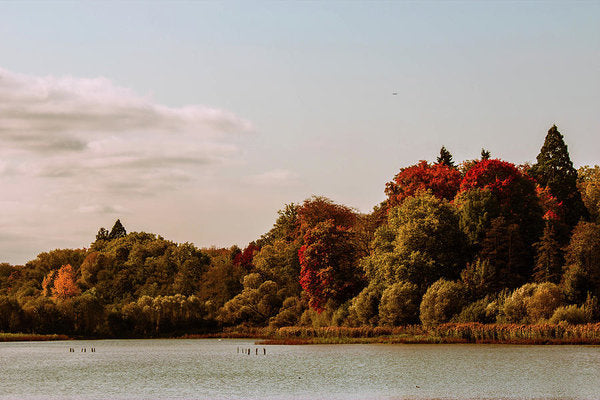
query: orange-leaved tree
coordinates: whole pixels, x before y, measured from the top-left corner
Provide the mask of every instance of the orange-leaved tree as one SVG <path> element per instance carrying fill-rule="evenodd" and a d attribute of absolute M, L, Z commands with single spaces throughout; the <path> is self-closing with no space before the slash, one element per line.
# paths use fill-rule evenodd
<path fill-rule="evenodd" d="M 62 266 L 58 271 L 58 274 L 54 281 L 53 292 L 54 297 L 63 300 L 72 297 L 81 293 L 81 292 L 75 281 L 75 274 L 71 265 L 67 264 Z"/>

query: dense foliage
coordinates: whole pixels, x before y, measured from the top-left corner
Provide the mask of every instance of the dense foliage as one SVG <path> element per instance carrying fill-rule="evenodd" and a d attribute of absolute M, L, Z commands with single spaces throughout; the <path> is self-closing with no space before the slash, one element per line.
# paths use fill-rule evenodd
<path fill-rule="evenodd" d="M 367 215 L 323 197 L 312 197 L 301 203 L 284 205 L 271 230 L 245 247 L 199 249 L 191 243 L 174 243 L 154 234 L 139 232 L 128 233 L 119 219 L 110 230 L 100 228 L 94 241 L 86 249 L 58 249 L 43 253 L 22 266 L 0 263 L 0 332 L 47 333 L 92 337 L 147 337 L 216 332 L 239 325 L 246 328 L 302 326 L 304 330 L 333 325 L 361 331 L 359 327 L 385 331 L 391 327 L 421 324 L 423 329 L 453 330 L 451 335 L 493 335 L 474 323 L 524 324 L 582 324 L 600 321 L 600 166 L 574 169 L 561 133 L 552 126 L 534 165 L 519 166 L 491 157 L 489 151 L 482 149 L 481 157 L 456 165 L 445 146 L 433 165 L 425 161 L 401 169 L 386 186 L 387 199 Z M 438 325 L 457 322 L 464 325 Z"/>

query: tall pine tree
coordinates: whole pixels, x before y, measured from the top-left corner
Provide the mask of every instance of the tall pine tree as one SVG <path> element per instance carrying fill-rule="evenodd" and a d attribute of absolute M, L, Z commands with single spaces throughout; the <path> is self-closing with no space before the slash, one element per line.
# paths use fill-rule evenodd
<path fill-rule="evenodd" d="M 542 187 L 548 187 L 552 195 L 556 197 L 558 201 L 562 202 L 565 212 L 565 223 L 572 229 L 581 218 L 588 219 L 588 213 L 582 200 L 581 195 L 577 187 L 577 172 L 573 165 L 568 152 L 567 146 L 564 142 L 563 138 L 555 124 L 548 132 L 543 145 L 537 157 L 537 163 L 532 166 L 530 173 Z"/>

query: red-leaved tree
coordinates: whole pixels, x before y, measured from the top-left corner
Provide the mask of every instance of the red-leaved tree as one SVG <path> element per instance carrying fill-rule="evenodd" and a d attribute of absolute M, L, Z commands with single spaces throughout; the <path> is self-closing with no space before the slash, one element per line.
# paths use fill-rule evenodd
<path fill-rule="evenodd" d="M 253 242 L 250 242 L 244 250 L 238 253 L 234 256 L 233 261 L 234 265 L 243 267 L 246 271 L 250 271 L 254 269 L 253 260 L 254 256 L 260 251 L 260 247 Z"/>
<path fill-rule="evenodd" d="M 357 267 L 355 254 L 357 250 L 356 237 L 352 229 L 334 224 L 333 220 L 329 219 L 318 223 L 305 233 L 303 244 L 298 252 L 301 267 L 300 276 L 300 284 L 309 297 L 309 305 L 318 312 L 322 312 L 328 300 L 333 300 L 339 304 L 355 295 L 362 287 L 362 274 Z"/>
<path fill-rule="evenodd" d="M 478 162 L 467 171 L 461 185 L 461 193 L 476 189 L 487 189 L 495 199 L 498 208 L 489 219 L 496 222 L 487 226 L 483 244 L 478 256 L 491 262 L 498 272 L 515 276 L 502 278 L 506 280 L 506 285 L 513 286 L 529 278 L 530 269 L 533 264 L 534 252 L 532 245 L 538 241 L 544 227 L 543 212 L 533 179 L 518 169 L 514 164 L 496 159 L 486 159 Z M 505 255 L 505 246 L 500 242 L 510 236 L 518 239 L 520 248 L 519 253 L 519 266 L 514 266 L 512 261 L 505 259 L 517 254 L 514 250 Z M 506 234 L 510 231 L 511 235 Z"/>
<path fill-rule="evenodd" d="M 399 204 L 408 197 L 413 196 L 418 192 L 429 190 L 434 196 L 448 200 L 452 200 L 459 189 L 462 177 L 460 173 L 457 169 L 441 163 L 435 164 L 430 164 L 423 160 L 418 163 L 418 164 L 401 169 L 399 173 L 394 177 L 393 181 L 387 183 L 385 192 L 388 197 L 388 205 L 392 207 Z"/>
<path fill-rule="evenodd" d="M 520 223 L 527 219 L 527 215 L 533 215 L 537 218 L 542 211 L 536 190 L 536 185 L 533 179 L 520 171 L 514 164 L 497 159 L 490 159 L 480 161 L 467 171 L 461 183 L 460 188 L 461 192 L 475 188 L 486 189 L 490 190 L 492 194 L 496 196 L 504 213 L 504 217 L 515 220 L 516 223 Z"/>

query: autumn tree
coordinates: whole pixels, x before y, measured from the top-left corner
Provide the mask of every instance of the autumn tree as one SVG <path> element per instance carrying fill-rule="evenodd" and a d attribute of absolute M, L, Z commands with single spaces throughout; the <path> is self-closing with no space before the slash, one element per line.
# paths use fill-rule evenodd
<path fill-rule="evenodd" d="M 538 183 L 543 187 L 548 187 L 553 195 L 563 204 L 565 211 L 565 220 L 569 227 L 574 227 L 581 218 L 588 218 L 588 213 L 582 200 L 581 195 L 577 187 L 577 172 L 573 165 L 569 155 L 567 146 L 564 141 L 562 135 L 554 124 L 550 129 L 547 134 L 543 145 L 537 157 L 537 162 L 531 168 L 530 173 Z"/>
<path fill-rule="evenodd" d="M 514 164 L 495 159 L 489 159 L 478 162 L 466 173 L 461 185 L 461 193 L 475 189 L 482 189 L 490 193 L 494 199 L 492 203 L 486 193 L 480 193 L 478 202 L 482 205 L 474 205 L 483 209 L 491 210 L 486 219 L 477 221 L 476 214 L 471 213 L 471 218 L 475 217 L 475 222 L 469 222 L 472 238 L 480 237 L 483 232 L 481 223 L 488 224 L 495 217 L 502 217 L 505 223 L 517 228 L 526 252 L 522 254 L 525 258 L 523 262 L 527 264 L 533 264 L 533 250 L 531 246 L 538 241 L 544 227 L 543 212 L 536 190 L 535 182 L 528 176 L 520 171 Z"/>
<path fill-rule="evenodd" d="M 459 188 L 461 180 L 461 173 L 456 169 L 443 163 L 431 164 L 421 160 L 418 164 L 401 169 L 399 173 L 394 177 L 393 181 L 387 183 L 385 192 L 388 197 L 388 208 L 402 203 L 407 198 L 415 195 L 421 191 L 430 191 L 436 197 L 448 200 L 452 200 L 456 194 Z"/>
<path fill-rule="evenodd" d="M 299 224 L 300 232 L 303 235 L 320 223 L 327 221 L 331 221 L 333 225 L 346 228 L 350 228 L 354 226 L 358 217 L 356 212 L 351 208 L 344 205 L 337 204 L 327 198 L 318 196 L 314 196 L 304 201 L 302 205 L 297 211 L 297 216 Z"/>
<path fill-rule="evenodd" d="M 260 247 L 254 242 L 250 242 L 244 250 L 237 253 L 233 258 L 233 263 L 241 266 L 244 270 L 248 271 L 252 271 L 254 268 L 253 260 L 255 255 L 260 251 Z"/>
<path fill-rule="evenodd" d="M 54 280 L 53 295 L 58 299 L 64 300 L 79 294 L 81 292 L 79 288 L 76 284 L 75 278 L 75 274 L 71 265 L 68 264 L 63 266 L 58 270 L 58 274 Z"/>
<path fill-rule="evenodd" d="M 362 274 L 357 265 L 357 254 L 356 236 L 352 229 L 334 224 L 334 220 L 329 219 L 318 223 L 311 229 L 307 231 L 304 237 L 304 243 L 298 253 L 301 268 L 300 273 L 300 284 L 309 297 L 309 305 L 319 312 L 323 310 L 329 299 L 339 304 L 352 297 L 362 288 L 363 283 Z"/>

